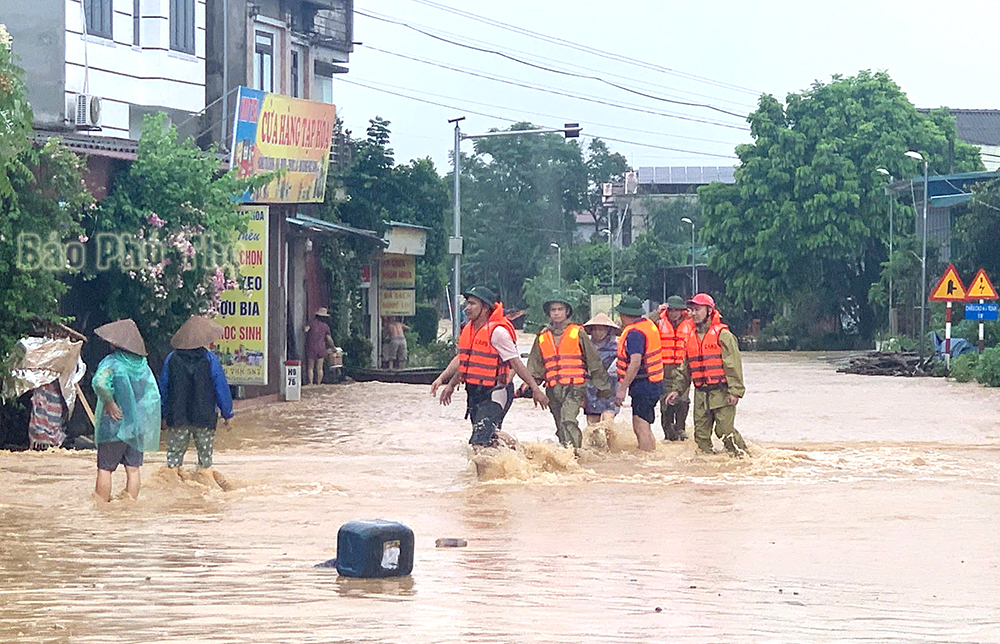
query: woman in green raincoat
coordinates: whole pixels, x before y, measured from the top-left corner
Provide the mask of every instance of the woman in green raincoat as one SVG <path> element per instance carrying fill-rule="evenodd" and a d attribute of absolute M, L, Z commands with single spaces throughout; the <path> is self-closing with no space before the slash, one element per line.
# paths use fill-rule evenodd
<path fill-rule="evenodd" d="M 95 333 L 117 349 L 101 361 L 92 380 L 92 386 L 97 396 L 95 433 L 98 455 L 98 467 L 95 495 L 106 502 L 111 500 L 112 474 L 120 463 L 125 466 L 127 479 L 126 491 L 134 500 L 138 497 L 140 486 L 140 469 L 145 451 L 158 450 L 160 437 L 160 397 L 157 383 L 147 363 L 144 342 L 133 320 L 125 319 L 96 328 Z"/>

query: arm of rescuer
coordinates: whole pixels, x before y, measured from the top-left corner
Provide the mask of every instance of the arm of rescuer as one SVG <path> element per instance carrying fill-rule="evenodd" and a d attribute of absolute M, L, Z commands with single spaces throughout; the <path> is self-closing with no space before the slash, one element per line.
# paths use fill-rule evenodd
<path fill-rule="evenodd" d="M 459 378 L 459 368 L 460 360 L 459 355 L 456 355 L 445 369 L 434 381 L 431 386 L 431 396 L 435 395 L 439 387 L 445 385 L 440 396 L 440 404 L 445 405 L 450 404 L 452 394 Z"/>
<path fill-rule="evenodd" d="M 635 378 L 642 365 L 645 352 L 645 338 L 640 331 L 633 330 L 629 332 L 629 336 L 636 338 L 630 342 L 629 337 L 626 337 L 626 346 L 629 357 L 629 363 L 623 378 L 619 383 L 619 386 L 615 397 L 616 405 L 620 407 L 623 405 L 625 397 L 631 384 Z M 634 332 L 637 336 L 631 336 Z"/>
<path fill-rule="evenodd" d="M 611 389 L 607 371 L 604 366 L 599 354 L 596 349 L 588 334 L 582 332 L 579 337 L 580 341 L 581 350 L 590 375 L 590 384 L 594 386 L 599 397 L 604 398 L 610 397 L 611 393 Z"/>
<path fill-rule="evenodd" d="M 745 387 L 744 383 L 741 356 L 737 337 L 730 331 L 726 329 L 720 333 L 719 339 L 722 352 L 723 369 L 726 377 L 728 391 L 727 404 L 735 406 L 745 394 Z"/>
<path fill-rule="evenodd" d="M 527 368 L 536 382 L 545 382 L 545 372 L 544 363 L 541 352 L 539 338 L 541 334 L 539 333 L 536 337 L 533 343 L 528 359 Z"/>
<path fill-rule="evenodd" d="M 508 364 L 511 370 L 517 375 L 531 388 L 534 404 L 546 409 L 548 405 L 548 398 L 531 373 L 521 360 L 517 350 L 515 338 L 503 327 L 497 327 L 491 333 L 491 344 L 498 353 L 502 361 Z"/>

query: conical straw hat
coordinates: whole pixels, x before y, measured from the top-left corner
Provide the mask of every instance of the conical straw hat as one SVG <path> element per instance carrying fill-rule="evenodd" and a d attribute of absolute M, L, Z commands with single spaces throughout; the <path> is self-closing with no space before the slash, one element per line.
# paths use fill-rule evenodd
<path fill-rule="evenodd" d="M 95 328 L 94 333 L 114 346 L 142 356 L 147 356 L 145 344 L 136 324 L 132 319 L 123 319 Z"/>
<path fill-rule="evenodd" d="M 620 326 L 612 319 L 604 313 L 599 313 L 596 315 L 583 325 L 585 329 L 594 326 L 603 326 L 615 329 L 616 330 L 620 330 Z"/>
<path fill-rule="evenodd" d="M 171 339 L 171 344 L 174 348 L 184 350 L 206 347 L 222 338 L 224 330 L 222 326 L 202 316 L 192 316 L 184 323 Z"/>

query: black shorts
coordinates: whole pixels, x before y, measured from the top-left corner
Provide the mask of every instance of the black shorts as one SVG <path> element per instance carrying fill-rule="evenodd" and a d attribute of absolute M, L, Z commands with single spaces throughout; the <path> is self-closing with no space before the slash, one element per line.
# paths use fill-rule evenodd
<path fill-rule="evenodd" d="M 121 441 L 112 441 L 114 442 L 101 443 L 97 445 L 97 460 L 98 468 L 105 471 L 114 472 L 117 468 L 119 464 L 123 464 L 127 467 L 140 467 L 143 463 L 143 453 Z"/>
<path fill-rule="evenodd" d="M 504 418 L 511 406 L 514 396 L 513 384 L 509 383 L 505 386 L 491 387 L 472 385 L 466 385 L 468 400 L 467 417 L 471 419 L 473 426 L 473 432 L 470 438 L 470 444 L 488 446 L 496 443 L 496 430 L 500 429 Z"/>
<path fill-rule="evenodd" d="M 632 414 L 642 419 L 651 424 L 655 422 L 655 411 L 659 401 L 659 396 L 654 396 L 638 395 L 632 394 L 631 398 Z"/>

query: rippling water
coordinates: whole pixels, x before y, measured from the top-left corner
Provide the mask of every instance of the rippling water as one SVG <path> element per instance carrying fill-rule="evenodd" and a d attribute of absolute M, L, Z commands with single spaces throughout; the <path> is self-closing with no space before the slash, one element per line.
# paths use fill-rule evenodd
<path fill-rule="evenodd" d="M 579 458 L 554 444 L 551 416 L 518 399 L 504 427 L 522 441 L 518 451 L 468 452 L 463 393 L 455 406 L 441 409 L 422 387 L 366 383 L 305 390 L 302 401 L 245 412 L 217 436 L 217 477 L 165 470 L 163 453 L 147 454 L 141 500 L 98 505 L 92 499 L 94 453 L 0 453 L 0 641 L 65 642 L 669 642 L 1000 641 L 1000 392 L 941 380 L 842 376 L 819 354 L 750 354 L 744 359 L 749 391 L 736 419 L 755 456 L 747 460 L 698 455 L 692 443 L 658 445 L 655 454 L 640 454 L 625 423 L 591 432 Z M 402 521 L 416 532 L 415 574 L 406 579 L 348 580 L 312 565 L 335 556 L 336 530 L 347 520 L 376 517 Z M 440 537 L 466 538 L 467 548 L 434 548 Z M 115 475 L 115 493 L 125 485 L 121 471 Z"/>

